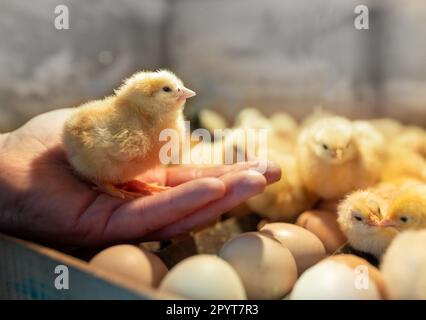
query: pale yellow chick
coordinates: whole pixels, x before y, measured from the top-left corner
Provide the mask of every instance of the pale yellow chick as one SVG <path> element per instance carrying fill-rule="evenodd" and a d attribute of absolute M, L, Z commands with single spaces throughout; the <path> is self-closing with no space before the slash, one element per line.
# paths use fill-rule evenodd
<path fill-rule="evenodd" d="M 389 201 L 392 196 L 389 192 L 387 192 L 371 188 L 373 189 L 362 190 L 356 191 L 348 195 L 338 206 L 338 222 L 341 229 L 347 237 L 349 243 L 354 249 L 371 254 L 378 258 L 381 257 L 393 239 L 399 233 L 396 229 L 388 227 L 382 227 L 381 222 L 387 211 Z"/>
<path fill-rule="evenodd" d="M 266 148 L 268 153 L 278 151 L 281 153 L 293 153 L 296 145 L 296 140 L 299 130 L 297 122 L 288 114 L 284 112 L 277 112 L 273 114 L 268 118 L 262 114 L 259 110 L 251 108 L 245 108 L 237 116 L 236 125 L 234 128 L 234 138 L 236 135 L 236 142 L 241 136 L 241 132 L 246 135 L 246 145 L 250 145 L 250 136 L 247 135 L 247 129 L 254 129 L 258 132 L 262 129 L 267 130 L 267 143 Z M 260 142 L 260 140 L 256 140 L 255 142 Z"/>
<path fill-rule="evenodd" d="M 387 160 L 384 166 L 382 174 L 382 181 L 392 181 L 398 179 L 418 179 L 426 182 L 426 131 L 417 127 L 409 127 L 403 131 L 401 134 L 388 144 L 388 151 Z"/>
<path fill-rule="evenodd" d="M 389 118 L 376 118 L 378 119 L 374 119 L 367 121 L 376 128 L 383 136 L 387 142 L 392 143 L 396 137 L 403 132 L 404 128 L 403 124 L 393 119 Z"/>
<path fill-rule="evenodd" d="M 324 199 L 338 199 L 350 192 L 357 189 L 365 188 L 372 185 L 378 181 L 384 156 L 384 140 L 382 135 L 368 123 L 364 121 L 356 121 L 352 122 L 342 117 L 335 117 L 321 118 L 305 127 L 300 134 L 298 139 L 297 154 L 300 172 L 307 189 Z"/>
<path fill-rule="evenodd" d="M 155 72 L 140 72 L 135 74 L 124 83 L 113 95 L 101 100 L 91 101 L 76 108 L 65 124 L 63 132 L 63 143 L 69 162 L 79 175 L 95 184 L 100 191 L 122 198 L 131 198 L 165 190 L 165 187 L 134 180 L 136 176 L 160 164 L 159 151 L 165 141 L 160 141 L 159 136 L 163 129 L 173 129 L 182 137 L 184 133 L 184 126 L 183 109 L 186 99 L 195 95 L 193 91 L 185 88 L 181 80 L 171 72 L 163 70 Z"/>
<path fill-rule="evenodd" d="M 302 212 L 312 208 L 318 199 L 315 195 L 306 190 L 298 170 L 297 160 L 294 154 L 275 152 L 269 152 L 269 159 L 274 161 L 280 165 L 282 174 L 281 179 L 277 182 L 267 187 L 262 194 L 256 196 L 251 198 L 246 202 L 249 208 L 270 221 L 276 221 L 291 222 Z"/>
<path fill-rule="evenodd" d="M 203 109 L 199 111 L 199 118 L 200 126 L 208 130 L 212 133 L 216 130 L 221 129 L 225 129 L 229 127 L 228 123 L 224 117 L 219 113 L 213 110 L 209 109 Z"/>
<path fill-rule="evenodd" d="M 273 127 L 269 119 L 262 114 L 258 109 L 254 108 L 245 108 L 240 111 L 235 118 L 234 125 L 235 128 L 250 129 L 269 129 Z"/>
<path fill-rule="evenodd" d="M 284 112 L 276 112 L 271 115 L 269 119 L 271 124 L 278 137 L 285 139 L 289 139 L 295 141 L 296 138 L 299 131 L 299 127 L 295 119 L 288 114 Z"/>
<path fill-rule="evenodd" d="M 422 184 L 418 183 L 404 188 L 398 193 L 390 204 L 386 219 L 382 221 L 381 225 L 387 227 L 393 227 L 398 230 L 419 229 L 426 229 L 426 184 Z"/>

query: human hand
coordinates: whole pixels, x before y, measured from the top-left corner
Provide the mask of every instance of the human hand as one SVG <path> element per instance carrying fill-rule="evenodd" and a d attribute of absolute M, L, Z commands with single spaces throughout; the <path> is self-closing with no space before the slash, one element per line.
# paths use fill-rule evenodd
<path fill-rule="evenodd" d="M 145 182 L 155 182 L 173 187 L 166 191 L 130 201 L 120 199 L 95 191 L 91 185 L 79 179 L 73 172 L 66 159 L 62 145 L 62 126 L 72 109 L 61 109 L 37 116 L 17 130 L 0 136 L 0 231 L 23 237 L 54 244 L 91 246 L 104 245 L 119 242 L 128 242 L 167 239 L 206 224 L 250 197 L 262 192 L 267 184 L 279 180 L 281 173 L 277 165 L 270 162 L 264 175 L 252 169 L 258 167 L 257 163 L 241 163 L 233 165 L 208 168 L 197 168 L 188 166 L 172 167 L 160 167 L 145 173 L 143 177 Z"/>

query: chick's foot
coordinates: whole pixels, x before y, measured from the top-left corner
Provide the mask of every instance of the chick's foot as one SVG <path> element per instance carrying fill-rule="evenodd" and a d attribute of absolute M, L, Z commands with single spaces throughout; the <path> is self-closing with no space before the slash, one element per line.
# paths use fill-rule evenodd
<path fill-rule="evenodd" d="M 132 180 L 120 185 L 116 186 L 125 190 L 133 192 L 140 193 L 143 195 L 148 195 L 168 190 L 170 187 L 166 186 L 162 186 L 156 183 L 147 183 L 137 180 Z"/>
<path fill-rule="evenodd" d="M 105 193 L 111 196 L 123 199 L 129 199 L 127 200 L 138 198 L 144 196 L 150 195 L 153 193 L 151 192 L 146 191 L 144 192 L 131 190 L 126 184 L 116 186 L 112 184 L 97 184 L 97 186 L 93 188 L 100 192 Z"/>

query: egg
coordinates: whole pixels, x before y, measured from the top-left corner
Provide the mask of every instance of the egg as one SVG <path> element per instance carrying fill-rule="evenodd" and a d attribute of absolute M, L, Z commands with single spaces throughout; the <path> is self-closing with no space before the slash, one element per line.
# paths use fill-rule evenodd
<path fill-rule="evenodd" d="M 420 272 L 419 283 L 417 290 L 419 299 L 424 300 L 426 300 L 426 260 L 423 264 L 422 271 Z"/>
<path fill-rule="evenodd" d="M 267 234 L 273 237 L 290 250 L 295 260 L 299 275 L 303 273 L 306 269 L 310 267 L 327 256 L 326 251 L 323 244 L 319 238 L 311 232 L 297 225 L 286 223 L 270 223 L 263 226 L 260 230 L 260 232 Z"/>
<path fill-rule="evenodd" d="M 316 235 L 322 242 L 328 254 L 332 254 L 339 248 L 347 242 L 346 237 L 340 229 L 338 224 L 336 220 L 337 216 L 335 213 L 321 210 L 309 210 L 301 214 L 297 219 L 296 224 L 308 230 Z"/>
<path fill-rule="evenodd" d="M 247 232 L 239 235 L 228 241 L 219 252 L 219 256 L 230 263 L 240 277 L 244 285 L 248 299 L 280 299 L 290 291 L 297 278 L 297 269 L 295 261 L 289 249 L 276 240 L 264 234 L 255 232 Z"/>
<path fill-rule="evenodd" d="M 412 230 L 410 231 L 405 231 L 400 234 L 393 240 L 383 257 L 380 267 L 389 288 L 389 294 L 391 299 L 422 299 L 426 298 L 426 251 L 425 247 L 426 239 L 426 230 Z"/>
<path fill-rule="evenodd" d="M 359 274 L 364 271 L 367 271 L 369 277 L 376 285 L 379 291 L 380 295 L 382 299 L 388 299 L 388 288 L 385 280 L 381 272 L 375 267 L 365 259 L 355 255 L 351 254 L 338 254 L 340 255 L 335 255 L 329 258 L 331 260 L 343 263 L 350 267 L 354 270 Z M 364 270 L 360 269 L 359 266 L 365 267 Z"/>
<path fill-rule="evenodd" d="M 218 299 L 225 300 L 241 300 L 246 299 L 246 294 L 242 282 L 234 269 L 224 260 L 214 255 L 209 255 L 203 254 L 190 257 L 183 260 L 173 267 L 160 284 L 160 290 L 164 290 L 173 293 L 177 294 L 190 299 L 205 299 L 214 300 Z"/>
<path fill-rule="evenodd" d="M 296 283 L 291 294 L 291 300 L 297 300 L 301 299 L 306 300 L 377 300 L 387 298 L 387 293 L 385 283 L 382 276 L 378 270 L 363 259 L 352 255 L 339 255 L 327 258 L 305 271 Z"/>
<path fill-rule="evenodd" d="M 117 245 L 108 248 L 102 251 L 92 258 L 89 263 L 93 267 L 115 273 L 115 274 L 125 278 L 137 284 L 146 285 L 156 288 L 168 270 L 167 268 L 160 258 L 147 250 L 133 245 Z"/>

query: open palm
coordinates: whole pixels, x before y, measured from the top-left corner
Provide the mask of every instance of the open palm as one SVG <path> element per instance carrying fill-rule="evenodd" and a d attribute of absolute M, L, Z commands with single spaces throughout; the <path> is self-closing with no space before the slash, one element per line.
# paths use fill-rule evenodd
<path fill-rule="evenodd" d="M 256 163 L 242 163 L 230 166 L 222 166 L 210 168 L 199 168 L 183 166 L 175 167 L 159 167 L 144 174 L 143 179 L 147 182 L 155 182 L 173 187 L 164 192 L 128 201 L 112 197 L 94 190 L 91 185 L 76 176 L 66 160 L 61 141 L 62 125 L 72 109 L 60 109 L 36 117 L 17 130 L 0 136 L 0 230 L 23 237 L 56 244 L 82 245 L 87 246 L 103 245 L 118 242 L 128 242 L 169 238 L 210 222 L 223 213 L 254 195 L 262 192 L 267 184 L 277 181 L 280 177 L 280 168 L 269 162 L 267 171 L 263 174 L 249 169 L 254 167 Z"/>

